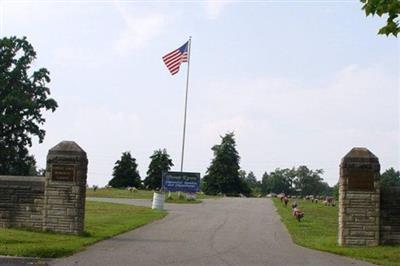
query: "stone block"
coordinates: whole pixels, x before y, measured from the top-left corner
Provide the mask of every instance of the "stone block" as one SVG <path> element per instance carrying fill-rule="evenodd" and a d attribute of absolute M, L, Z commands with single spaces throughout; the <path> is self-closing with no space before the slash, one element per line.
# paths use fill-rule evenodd
<path fill-rule="evenodd" d="M 350 236 L 365 237 L 365 236 L 369 237 L 373 237 L 375 236 L 375 232 L 373 231 L 352 231 L 354 230 L 350 231 Z"/>
<path fill-rule="evenodd" d="M 366 245 L 366 240 L 362 239 L 345 239 L 344 241 L 345 245 L 352 246 L 362 246 Z"/>

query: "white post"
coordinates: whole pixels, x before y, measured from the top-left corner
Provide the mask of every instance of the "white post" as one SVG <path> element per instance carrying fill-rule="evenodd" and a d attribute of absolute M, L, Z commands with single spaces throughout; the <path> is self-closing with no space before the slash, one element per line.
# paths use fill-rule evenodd
<path fill-rule="evenodd" d="M 181 172 L 183 172 L 184 153 L 185 141 L 186 126 L 187 108 L 188 91 L 189 79 L 189 74 L 191 55 L 191 36 L 189 37 L 188 46 L 188 60 L 187 75 L 186 88 L 185 103 L 184 116 L 183 135 L 182 145 L 181 160 Z"/>

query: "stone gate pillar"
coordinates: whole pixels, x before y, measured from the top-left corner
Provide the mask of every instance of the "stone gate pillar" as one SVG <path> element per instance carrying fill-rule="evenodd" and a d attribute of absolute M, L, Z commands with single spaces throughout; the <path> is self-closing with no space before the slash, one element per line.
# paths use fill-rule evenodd
<path fill-rule="evenodd" d="M 87 166 L 88 162 L 86 153 L 79 145 L 72 141 L 63 141 L 48 151 L 45 182 L 44 203 L 44 210 L 43 229 L 58 232 L 78 234 L 83 233 L 84 227 L 85 200 L 86 192 Z"/>
<path fill-rule="evenodd" d="M 340 169 L 339 190 L 339 230 L 338 241 L 339 245 L 352 246 L 374 246 L 379 245 L 380 229 L 379 225 L 380 221 L 380 199 L 379 178 L 380 166 L 378 158 L 366 148 L 353 148 L 341 161 Z"/>

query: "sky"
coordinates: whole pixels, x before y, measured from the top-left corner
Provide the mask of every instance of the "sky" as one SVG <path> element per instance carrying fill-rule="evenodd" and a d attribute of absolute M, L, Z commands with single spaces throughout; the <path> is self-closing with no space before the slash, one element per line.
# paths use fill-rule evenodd
<path fill-rule="evenodd" d="M 172 170 L 180 170 L 180 162 L 187 64 L 182 64 L 179 74 L 171 76 L 160 57 L 183 45 L 191 35 L 192 41 L 184 170 L 204 174 L 213 157 L 211 147 L 221 141 L 220 136 L 231 131 L 235 133 L 241 168 L 247 172 L 253 171 L 259 180 L 263 173 L 276 169 L 304 165 L 312 169 L 324 169 L 323 179 L 332 186 L 338 181 L 340 160 L 352 147 L 367 147 L 379 158 L 382 170 L 400 166 L 400 79 L 400 50 L 398 38 L 377 35 L 378 29 L 385 24 L 385 17 L 366 17 L 358 1 L 109 1 L 0 1 L 0 36 L 26 36 L 38 54 L 32 68 L 46 67 L 50 72 L 50 91 L 60 106 L 54 113 L 44 112 L 46 136 L 42 144 L 35 138 L 31 149 L 40 167 L 45 167 L 47 151 L 62 140 L 74 140 L 86 151 L 89 159 L 88 184 L 103 186 L 110 180 L 114 164 L 126 150 L 137 160 L 140 176 L 144 179 L 150 161 L 149 156 L 157 149 L 166 148 L 175 165 Z"/>

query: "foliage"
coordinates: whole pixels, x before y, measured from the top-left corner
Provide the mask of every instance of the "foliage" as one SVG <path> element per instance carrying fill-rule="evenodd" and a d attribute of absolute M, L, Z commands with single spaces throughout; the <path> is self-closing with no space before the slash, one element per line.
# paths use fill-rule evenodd
<path fill-rule="evenodd" d="M 379 30 L 378 34 L 384 34 L 387 36 L 392 34 L 397 37 L 397 35 L 400 31 L 399 21 L 398 17 L 400 13 L 400 0 L 360 0 L 364 4 L 362 8 L 365 12 L 367 16 L 376 14 L 381 17 L 383 14 L 388 16 L 386 25 Z"/>
<path fill-rule="evenodd" d="M 109 182 L 109 186 L 116 188 L 135 187 L 137 188 L 141 186 L 141 182 L 137 167 L 136 159 L 131 156 L 130 152 L 123 152 L 120 160 L 117 160 L 113 169 L 113 178 Z"/>
<path fill-rule="evenodd" d="M 303 196 L 310 195 L 331 195 L 331 189 L 328 184 L 322 181 L 321 175 L 324 171 L 320 169 L 315 170 L 311 170 L 306 166 L 299 166 L 298 168 L 294 168 L 290 169 L 287 168 L 283 169 L 278 168 L 274 171 L 269 174 L 265 172 L 262 177 L 261 190 L 262 194 L 275 193 L 295 194 L 299 194 Z"/>
<path fill-rule="evenodd" d="M 250 171 L 245 178 L 245 182 L 247 185 L 251 190 L 253 196 L 257 196 L 257 195 L 261 194 L 261 182 L 259 182 L 256 178 L 255 174 L 251 171 Z"/>
<path fill-rule="evenodd" d="M 5 38 L 0 39 L 0 147 L 0 174 L 21 175 L 28 175 L 35 171 L 35 161 L 33 157 L 29 155 L 27 147 L 32 147 L 32 136 L 38 137 L 40 144 L 45 136 L 45 131 L 39 127 L 45 123 L 45 118 L 43 118 L 43 111 L 50 110 L 54 112 L 57 108 L 57 104 L 55 100 L 49 97 L 50 91 L 46 84 L 50 82 L 49 72 L 46 68 L 41 68 L 35 71 L 31 68 L 36 58 L 36 53 L 31 45 L 25 37 L 21 39 L 15 37 Z"/>
<path fill-rule="evenodd" d="M 246 171 L 241 169 L 240 171 L 239 169 L 238 175 L 239 173 L 239 178 L 243 180 L 245 180 L 247 175 Z"/>
<path fill-rule="evenodd" d="M 269 176 L 267 172 L 264 172 L 262 176 L 261 185 L 261 194 L 265 196 L 266 195 L 271 192 L 271 190 L 269 186 L 267 184 Z"/>
<path fill-rule="evenodd" d="M 235 196 L 239 195 L 241 193 L 245 195 L 250 195 L 251 191 L 245 181 L 239 177 L 239 171 L 240 167 L 239 164 L 240 158 L 236 148 L 236 142 L 234 138 L 234 133 L 228 133 L 221 137 L 221 144 L 213 146 L 212 149 L 214 157 L 203 179 L 202 187 L 202 191 L 207 194 L 214 195 L 221 193 L 228 195 Z"/>
<path fill-rule="evenodd" d="M 258 182 L 256 178 L 256 177 L 252 171 L 250 171 L 247 175 L 245 179 L 246 182 L 251 189 L 252 189 L 258 186 Z"/>
<path fill-rule="evenodd" d="M 278 199 L 274 198 L 273 201 L 282 220 L 291 235 L 294 242 L 299 245 L 306 247 L 364 260 L 367 260 L 379 265 L 399 265 L 400 258 L 399 245 L 370 247 L 346 247 L 338 246 L 337 242 L 338 232 L 338 207 L 324 206 L 322 203 L 316 204 L 310 201 L 295 199 L 299 204 L 300 209 L 306 214 L 300 223 L 295 220 L 291 213 L 291 209 L 282 204 Z"/>
<path fill-rule="evenodd" d="M 245 187 L 247 186 L 250 190 L 250 195 L 252 196 L 256 196 L 261 195 L 261 182 L 256 179 L 256 177 L 252 171 L 250 171 L 247 175 L 246 171 L 242 170 L 239 170 L 239 177 L 241 181 L 245 183 Z"/>
<path fill-rule="evenodd" d="M 380 179 L 380 183 L 382 188 L 384 188 L 396 186 L 400 186 L 400 171 L 396 171 L 394 168 L 390 168 L 385 171 L 385 172 L 381 174 Z"/>
<path fill-rule="evenodd" d="M 318 169 L 314 171 L 307 168 L 309 167 L 306 166 L 299 166 L 295 171 L 296 178 L 294 182 L 296 190 L 300 190 L 300 194 L 304 196 L 307 195 L 316 195 L 320 194 L 323 190 L 323 186 L 322 181 L 321 174 L 323 174 L 323 170 L 322 169 Z"/>
<path fill-rule="evenodd" d="M 339 183 L 337 183 L 332 189 L 332 194 L 336 200 L 339 200 Z"/>
<path fill-rule="evenodd" d="M 0 232 L 0 255 L 50 258 L 66 256 L 82 250 L 83 247 L 87 246 L 99 241 L 136 228 L 162 218 L 166 215 L 166 211 L 151 210 L 150 208 L 119 204 L 106 203 L 87 201 L 85 209 L 85 230 L 86 234 L 82 236 L 27 230 L 15 229 L 2 229 Z"/>
<path fill-rule="evenodd" d="M 167 153 L 166 149 L 161 150 L 161 149 L 154 151 L 153 155 L 151 156 L 150 157 L 151 161 L 149 165 L 149 168 L 147 172 L 147 176 L 144 181 L 144 184 L 146 188 L 151 189 L 160 189 L 162 185 L 162 172 L 167 171 L 169 171 L 174 164 L 173 164 L 169 154 Z"/>
<path fill-rule="evenodd" d="M 262 180 L 262 184 L 263 190 L 265 194 L 272 193 L 279 193 L 292 194 L 294 191 L 293 185 L 294 175 L 294 170 L 292 169 L 283 169 L 277 168 L 277 169 L 269 174 L 265 173 L 264 174 Z"/>

